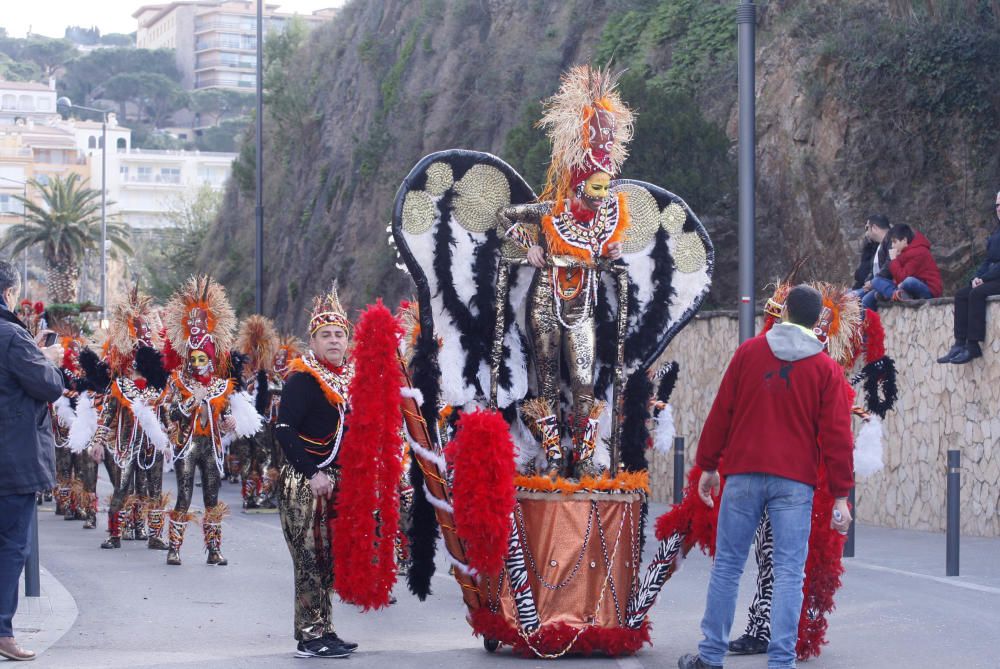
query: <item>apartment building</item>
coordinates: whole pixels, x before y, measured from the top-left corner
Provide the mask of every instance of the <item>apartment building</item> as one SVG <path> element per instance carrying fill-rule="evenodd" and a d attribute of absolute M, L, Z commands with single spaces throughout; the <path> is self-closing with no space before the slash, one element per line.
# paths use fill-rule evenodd
<path fill-rule="evenodd" d="M 151 49 L 164 48 L 173 50 L 186 89 L 225 88 L 240 90 L 254 90 L 256 75 L 256 3 L 252 0 L 191 0 L 145 5 L 132 14 L 138 23 L 136 42 L 138 47 Z M 299 15 L 279 12 L 278 4 L 264 4 L 262 15 L 265 40 L 268 32 L 284 30 L 289 20 L 296 15 L 311 28 L 334 17 L 337 9 L 333 8 L 318 10 L 308 15 Z"/>
<path fill-rule="evenodd" d="M 57 114 L 55 80 L 51 79 L 48 85 L 35 82 L 0 81 L 0 124 L 13 124 L 17 119 L 31 120 L 37 122 L 43 122 L 52 118 Z"/>

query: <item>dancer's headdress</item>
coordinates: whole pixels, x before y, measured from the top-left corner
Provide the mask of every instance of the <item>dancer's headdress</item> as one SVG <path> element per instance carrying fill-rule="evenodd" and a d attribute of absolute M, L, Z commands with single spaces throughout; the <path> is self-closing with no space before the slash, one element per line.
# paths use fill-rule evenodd
<path fill-rule="evenodd" d="M 547 182 L 541 199 L 563 201 L 577 185 L 596 172 L 603 171 L 613 177 L 618 174 L 628 154 L 627 148 L 633 134 L 634 114 L 622 101 L 616 89 L 621 74 L 584 65 L 573 68 L 563 75 L 559 92 L 544 102 L 544 115 L 537 125 L 545 129 L 552 143 L 552 156 L 547 175 Z"/>
<path fill-rule="evenodd" d="M 314 335 L 320 328 L 330 325 L 335 325 L 344 329 L 350 337 L 353 327 L 340 301 L 336 283 L 334 283 L 328 292 L 315 297 L 310 317 L 309 328 L 310 335 Z"/>
<path fill-rule="evenodd" d="M 208 276 L 193 276 L 174 295 L 164 309 L 164 318 L 168 333 L 174 348 L 186 355 L 193 350 L 204 351 L 217 366 L 226 358 L 234 343 L 234 336 L 237 320 L 234 311 L 227 298 L 225 289 Z"/>
<path fill-rule="evenodd" d="M 132 363 L 135 349 L 141 345 L 158 348 L 160 343 L 158 333 L 160 325 L 152 308 L 152 297 L 140 291 L 137 283 L 122 298 L 112 305 L 106 342 L 108 363 L 115 374 L 123 374 Z"/>
<path fill-rule="evenodd" d="M 236 346 L 241 353 L 248 356 L 254 364 L 254 370 L 270 370 L 273 365 L 275 354 L 278 348 L 278 335 L 272 320 L 266 317 L 254 314 L 246 318 L 241 325 L 239 332 Z"/>

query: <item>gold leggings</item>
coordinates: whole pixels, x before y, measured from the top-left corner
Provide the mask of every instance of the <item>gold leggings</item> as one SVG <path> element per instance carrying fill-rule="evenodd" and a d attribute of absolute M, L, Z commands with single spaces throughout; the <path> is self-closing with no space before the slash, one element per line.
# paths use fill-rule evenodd
<path fill-rule="evenodd" d="M 333 632 L 331 596 L 334 580 L 331 547 L 332 538 L 328 530 L 326 508 L 326 503 L 316 499 L 306 478 L 295 471 L 291 465 L 282 466 L 278 482 L 278 503 L 283 532 L 292 558 L 294 570 L 294 636 L 297 641 L 307 641 Z"/>

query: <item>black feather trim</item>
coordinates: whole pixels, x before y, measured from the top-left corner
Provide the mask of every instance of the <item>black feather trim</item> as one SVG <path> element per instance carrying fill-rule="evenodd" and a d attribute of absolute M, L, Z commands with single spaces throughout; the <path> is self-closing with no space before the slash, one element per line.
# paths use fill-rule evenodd
<path fill-rule="evenodd" d="M 431 580 L 435 572 L 435 556 L 439 532 L 435 509 L 427 499 L 424 488 L 424 475 L 414 453 L 412 457 L 409 473 L 409 480 L 413 490 L 413 499 L 410 511 L 410 522 L 407 531 L 411 561 L 407 574 L 407 584 L 410 591 L 423 602 L 431 592 Z"/>
<path fill-rule="evenodd" d="M 898 398 L 897 373 L 893 359 L 887 356 L 865 366 L 860 373 L 864 378 L 864 387 L 866 407 L 869 412 L 875 414 L 884 419 L 887 412 L 892 410 Z"/>
<path fill-rule="evenodd" d="M 92 349 L 85 347 L 81 352 L 79 359 L 80 366 L 84 373 L 84 378 L 81 384 L 81 389 L 103 394 L 108 392 L 112 381 L 109 367 L 106 361 L 102 361 Z"/>
<path fill-rule="evenodd" d="M 640 315 L 635 313 L 639 306 L 633 302 L 634 294 L 630 283 L 629 313 L 634 314 L 640 319 L 638 327 L 626 340 L 626 360 L 630 366 L 637 361 L 645 360 L 655 350 L 666 333 L 669 320 L 669 307 L 675 292 L 672 287 L 673 265 L 669 249 L 667 232 L 662 229 L 657 231 L 653 249 L 649 255 L 654 264 L 652 279 L 654 284 L 651 298 Z"/>
<path fill-rule="evenodd" d="M 432 333 L 421 329 L 420 335 L 417 340 L 409 370 L 412 381 L 423 397 L 423 402 L 420 407 L 421 413 L 428 427 L 433 441 L 437 442 L 437 432 L 434 428 L 437 424 L 438 419 L 441 375 L 437 359 L 438 344 Z M 443 448 L 443 443 L 437 445 Z"/>
<path fill-rule="evenodd" d="M 243 379 L 243 371 L 249 357 L 237 351 L 232 351 L 230 354 L 229 368 L 230 372 L 230 377 L 234 382 L 236 392 L 244 391 L 246 388 Z"/>
<path fill-rule="evenodd" d="M 141 345 L 136 349 L 135 356 L 136 371 L 153 387 L 161 391 L 166 387 L 169 376 L 164 367 L 163 358 L 163 354 L 150 346 Z"/>
<path fill-rule="evenodd" d="M 617 314 L 612 312 L 609 294 L 615 287 L 614 281 L 601 281 L 595 308 L 595 320 L 596 324 L 595 335 L 596 340 L 595 355 L 597 363 L 597 376 L 595 380 L 595 397 L 601 398 L 606 397 L 608 389 L 613 381 L 615 365 L 617 354 Z"/>
<path fill-rule="evenodd" d="M 256 386 L 255 409 L 262 416 L 268 416 L 270 412 L 271 394 L 268 383 L 268 377 L 265 370 L 259 370 L 256 375 Z"/>
<path fill-rule="evenodd" d="M 652 384 L 645 373 L 637 372 L 632 375 L 626 384 L 624 392 L 624 417 L 621 434 L 621 461 L 626 471 L 642 471 L 649 468 L 645 453 L 649 434 L 647 423 L 650 415 L 648 403 L 653 391 Z"/>
<path fill-rule="evenodd" d="M 657 400 L 665 404 L 670 402 L 669 401 L 679 376 L 680 367 L 678 362 L 674 361 L 669 363 L 669 368 L 659 381 L 659 385 L 657 389 Z"/>

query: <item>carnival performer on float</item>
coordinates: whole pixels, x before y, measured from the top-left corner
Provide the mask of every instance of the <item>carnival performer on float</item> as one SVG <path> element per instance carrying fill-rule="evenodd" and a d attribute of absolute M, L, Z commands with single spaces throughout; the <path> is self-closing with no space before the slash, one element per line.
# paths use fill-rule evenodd
<path fill-rule="evenodd" d="M 252 437 L 238 439 L 231 447 L 240 463 L 241 490 L 244 509 L 249 510 L 261 507 L 275 508 L 272 498 L 277 471 L 272 465 L 273 437 L 272 421 L 274 404 L 272 399 L 280 383 L 273 370 L 278 343 L 278 335 L 271 320 L 261 315 L 251 315 L 241 324 L 236 345 L 237 351 L 243 356 L 242 375 L 243 387 L 253 399 L 255 408 L 264 422 L 264 427 Z"/>
<path fill-rule="evenodd" d="M 337 496 L 339 475 L 338 458 L 349 402 L 347 391 L 355 371 L 348 356 L 353 326 L 349 320 L 334 285 L 329 292 L 315 298 L 309 322 L 309 351 L 291 362 L 282 392 L 275 433 L 285 458 L 278 480 L 278 503 L 283 532 L 292 558 L 294 573 L 294 634 L 298 657 L 347 657 L 358 645 L 338 638 L 333 625 L 331 600 L 334 572 L 331 531 L 328 510 L 332 509 Z"/>
<path fill-rule="evenodd" d="M 147 548 L 158 550 L 167 548 L 161 537 L 163 525 L 163 507 L 168 502 L 162 491 L 163 454 L 171 452 L 164 424 L 165 418 L 163 404 L 168 379 L 158 347 L 154 317 L 151 311 L 151 298 L 135 286 L 112 307 L 105 349 L 111 382 L 101 407 L 96 433 L 91 443 L 91 453 L 95 460 L 110 457 L 121 474 L 113 480 L 115 487 L 108 510 L 108 538 L 100 547 L 107 549 L 120 548 L 127 515 L 134 522 L 133 537 L 147 540 Z M 148 519 L 149 533 L 145 528 Z"/>
<path fill-rule="evenodd" d="M 226 374 L 237 319 L 222 287 L 208 276 L 190 277 L 164 308 L 164 319 L 173 348 L 183 353 L 187 361 L 170 379 L 169 419 L 173 424 L 173 459 L 177 480 L 177 502 L 169 517 L 167 565 L 181 565 L 180 552 L 187 523 L 194 516 L 189 512 L 194 490 L 196 468 L 200 468 L 204 511 L 202 525 L 208 564 L 221 566 L 229 563 L 221 551 L 223 518 L 228 512 L 228 506 L 218 500 L 226 446 L 235 438 L 253 436 L 260 428 L 261 420 L 245 392 L 237 391 L 235 382 Z"/>
<path fill-rule="evenodd" d="M 528 333 L 533 352 L 539 398 L 525 407 L 536 426 L 544 448 L 550 475 L 594 475 L 601 470 L 594 464 L 598 421 L 604 405 L 595 401 L 596 333 L 595 315 L 599 275 L 595 265 L 600 259 L 619 260 L 629 220 L 627 193 L 610 194 L 610 181 L 620 172 L 632 133 L 633 115 L 615 90 L 615 77 L 597 72 L 578 70 L 566 77 L 561 91 L 547 102 L 540 126 L 547 128 L 554 149 L 540 203 L 503 210 L 509 224 L 503 234 L 526 251 L 528 261 L 537 269 L 528 292 Z M 572 402 L 570 413 L 560 421 L 560 368 L 564 362 L 569 371 Z M 575 461 L 562 452 L 562 425 L 573 439 Z M 541 236 L 532 238 L 524 224 L 529 221 L 541 225 Z M 555 255 L 576 262 L 572 267 L 548 263 Z"/>

